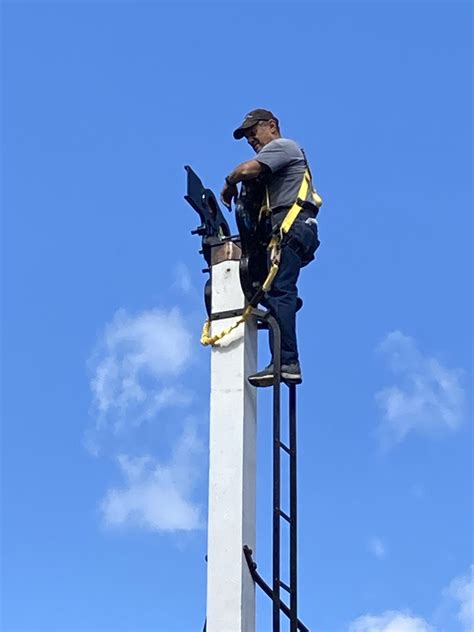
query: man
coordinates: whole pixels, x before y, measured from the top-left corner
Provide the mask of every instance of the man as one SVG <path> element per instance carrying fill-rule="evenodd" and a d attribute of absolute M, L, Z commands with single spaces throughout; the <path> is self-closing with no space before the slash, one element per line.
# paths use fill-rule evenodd
<path fill-rule="evenodd" d="M 298 197 L 302 181 L 308 165 L 304 153 L 295 142 L 281 136 L 278 119 L 269 110 L 257 109 L 247 114 L 243 122 L 233 133 L 235 139 L 245 138 L 257 154 L 256 158 L 238 165 L 226 178 L 221 194 L 221 199 L 228 209 L 238 196 L 237 183 L 261 177 L 266 186 L 266 204 L 270 207 L 272 228 L 280 226 Z M 279 268 L 270 290 L 262 301 L 276 319 L 281 329 L 281 378 L 288 383 L 299 384 L 302 380 L 296 337 L 296 311 L 302 304 L 297 293 L 297 282 L 300 269 L 311 261 L 319 244 L 316 217 L 321 201 L 310 185 L 306 197 L 301 203 L 301 209 L 288 232 L 282 239 Z M 253 386 L 269 386 L 273 383 L 274 369 L 273 359 L 268 366 L 248 378 Z M 273 344 L 270 336 L 270 346 L 273 356 Z"/>

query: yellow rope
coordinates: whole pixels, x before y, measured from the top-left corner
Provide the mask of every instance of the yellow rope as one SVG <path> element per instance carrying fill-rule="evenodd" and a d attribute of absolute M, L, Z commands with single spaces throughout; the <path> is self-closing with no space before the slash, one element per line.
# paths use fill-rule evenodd
<path fill-rule="evenodd" d="M 253 307 L 250 303 L 245 309 L 241 317 L 234 323 L 217 334 L 210 336 L 211 321 L 208 318 L 203 325 L 200 342 L 205 346 L 209 345 L 213 346 L 241 324 L 246 322 L 251 314 Z M 262 292 L 268 292 L 279 269 L 280 255 L 280 245 L 281 235 L 279 234 L 273 237 L 269 243 L 268 248 L 271 252 L 270 256 L 271 266 L 270 270 L 262 286 Z"/>
<path fill-rule="evenodd" d="M 209 335 L 210 333 L 211 322 L 208 318 L 204 323 L 200 340 L 201 344 L 205 346 L 209 345 L 213 346 L 224 337 L 239 326 L 241 324 L 247 321 L 251 314 L 253 307 L 252 305 L 248 305 L 245 309 L 242 315 L 235 323 L 216 334 L 212 336 Z"/>

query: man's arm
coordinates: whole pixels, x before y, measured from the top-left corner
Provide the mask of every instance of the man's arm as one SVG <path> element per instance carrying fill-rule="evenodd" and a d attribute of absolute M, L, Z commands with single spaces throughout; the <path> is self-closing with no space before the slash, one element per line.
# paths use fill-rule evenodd
<path fill-rule="evenodd" d="M 236 200 L 238 194 L 237 183 L 246 180 L 254 179 L 269 169 L 257 160 L 252 159 L 237 166 L 225 179 L 225 183 L 220 195 L 220 199 L 226 207 L 230 209 L 232 200 Z"/>

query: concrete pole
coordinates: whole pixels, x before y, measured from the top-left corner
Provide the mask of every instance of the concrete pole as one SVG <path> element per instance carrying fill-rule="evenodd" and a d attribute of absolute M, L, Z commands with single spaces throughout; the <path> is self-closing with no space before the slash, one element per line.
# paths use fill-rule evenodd
<path fill-rule="evenodd" d="M 256 370 L 257 332 L 255 320 L 251 319 L 247 324 L 241 325 L 218 345 L 212 348 L 211 361 L 210 448 L 207 589 L 207 632 L 255 632 L 255 587 L 243 553 L 245 543 L 255 552 L 256 536 L 256 389 L 247 384 L 247 376 Z M 231 242 L 213 249 L 212 258 L 212 313 L 244 308 L 245 302 L 239 279 L 240 249 Z M 235 322 L 235 317 L 212 322 L 212 333 L 216 333 Z"/>

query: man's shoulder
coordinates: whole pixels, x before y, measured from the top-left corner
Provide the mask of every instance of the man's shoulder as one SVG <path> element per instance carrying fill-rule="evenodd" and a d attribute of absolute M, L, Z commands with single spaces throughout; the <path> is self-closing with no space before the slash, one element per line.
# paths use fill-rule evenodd
<path fill-rule="evenodd" d="M 269 149 L 278 150 L 278 149 L 283 150 L 296 158 L 297 157 L 304 157 L 300 147 L 298 143 L 291 139 L 282 137 L 273 140 L 264 147 Z"/>
<path fill-rule="evenodd" d="M 304 168 L 305 161 L 304 156 L 300 148 L 295 141 L 284 138 L 278 138 L 272 140 L 263 147 L 256 157 L 256 160 L 261 162 L 268 167 L 269 167 L 272 173 L 279 172 L 284 169 L 285 173 L 290 172 L 300 173 Z"/>

